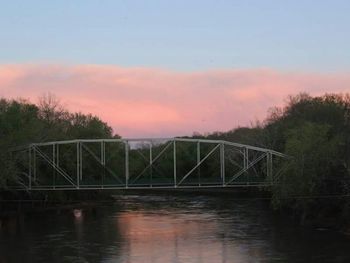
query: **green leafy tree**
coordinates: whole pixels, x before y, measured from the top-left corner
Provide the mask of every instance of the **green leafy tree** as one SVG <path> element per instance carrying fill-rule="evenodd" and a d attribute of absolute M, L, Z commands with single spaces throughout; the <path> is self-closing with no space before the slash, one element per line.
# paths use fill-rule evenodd
<path fill-rule="evenodd" d="M 12 100 L 0 99 L 0 188 L 5 188 L 8 183 L 17 180 L 17 183 L 21 183 L 18 176 L 20 168 L 19 166 L 26 161 L 19 159 L 18 155 L 14 154 L 14 150 L 18 149 L 30 143 L 60 140 L 88 138 L 119 138 L 119 135 L 114 135 L 111 127 L 97 117 L 90 114 L 86 115 L 81 113 L 71 113 L 64 109 L 58 100 L 52 95 L 48 94 L 40 98 L 37 106 L 24 100 Z M 68 156 L 67 159 L 72 158 Z"/>

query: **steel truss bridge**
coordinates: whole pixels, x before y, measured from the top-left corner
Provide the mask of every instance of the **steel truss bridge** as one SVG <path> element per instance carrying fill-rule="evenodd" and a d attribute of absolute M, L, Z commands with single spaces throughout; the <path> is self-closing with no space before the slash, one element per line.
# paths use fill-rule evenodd
<path fill-rule="evenodd" d="M 271 186 L 278 181 L 288 156 L 273 150 L 242 144 L 219 140 L 179 138 L 153 138 L 151 139 L 88 139 L 34 143 L 13 151 L 12 154 L 20 170 L 16 181 L 10 184 L 11 188 L 22 190 L 66 190 L 89 189 L 138 189 L 161 188 L 237 187 L 258 186 Z"/>

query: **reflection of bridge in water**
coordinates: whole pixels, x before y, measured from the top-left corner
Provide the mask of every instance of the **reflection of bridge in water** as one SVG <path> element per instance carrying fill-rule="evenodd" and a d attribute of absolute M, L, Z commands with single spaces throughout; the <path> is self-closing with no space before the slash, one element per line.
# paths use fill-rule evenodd
<path fill-rule="evenodd" d="M 34 143 L 15 151 L 13 155 L 20 169 L 17 182 L 12 184 L 12 188 L 27 190 L 63 190 L 86 189 L 134 189 L 165 188 L 236 187 L 259 186 L 270 186 L 276 183 L 283 170 L 283 163 L 288 157 L 281 153 L 268 149 L 220 140 L 215 140 L 180 138 L 163 138 L 159 139 L 88 139 Z"/>

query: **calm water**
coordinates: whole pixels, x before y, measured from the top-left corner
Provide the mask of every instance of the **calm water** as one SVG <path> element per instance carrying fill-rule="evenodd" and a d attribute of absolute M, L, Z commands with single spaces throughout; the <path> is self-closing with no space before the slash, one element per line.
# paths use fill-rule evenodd
<path fill-rule="evenodd" d="M 208 262 L 213 263 L 220 262 L 350 262 L 350 238 L 341 234 L 325 230 L 313 230 L 297 227 L 284 220 L 273 217 L 262 201 L 230 199 L 226 197 L 188 196 L 175 197 L 130 195 L 118 197 L 113 206 L 102 206 L 95 209 L 83 210 L 81 218 L 75 218 L 71 210 L 55 214 L 42 214 L 9 221 L 0 228 L 0 263 L 11 262 L 118 262 L 124 263 L 167 262 Z"/>

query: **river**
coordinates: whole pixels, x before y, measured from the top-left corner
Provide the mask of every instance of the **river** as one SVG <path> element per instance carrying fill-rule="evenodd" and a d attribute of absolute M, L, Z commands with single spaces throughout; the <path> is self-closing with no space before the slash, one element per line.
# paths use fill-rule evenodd
<path fill-rule="evenodd" d="M 298 227 L 290 221 L 273 215 L 265 201 L 248 199 L 199 195 L 179 196 L 149 195 L 125 195 L 116 197 L 114 205 L 101 205 L 95 208 L 83 209 L 81 214 L 75 213 L 71 209 L 58 213 L 51 212 L 25 216 L 3 223 L 0 229 L 0 263 L 15 262 L 118 262 L 125 263 L 170 262 L 209 263 L 238 262 L 350 262 L 350 237 L 330 230 Z"/>

